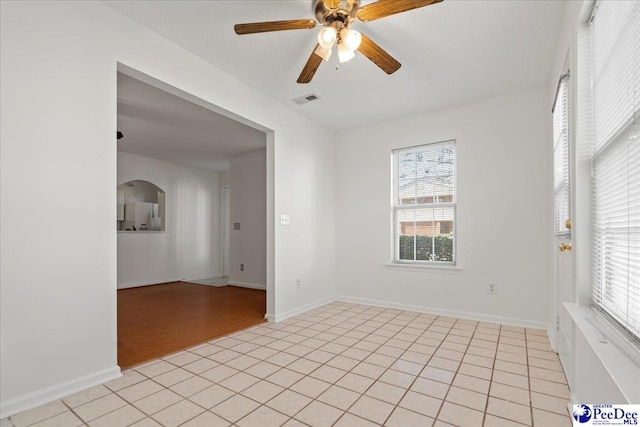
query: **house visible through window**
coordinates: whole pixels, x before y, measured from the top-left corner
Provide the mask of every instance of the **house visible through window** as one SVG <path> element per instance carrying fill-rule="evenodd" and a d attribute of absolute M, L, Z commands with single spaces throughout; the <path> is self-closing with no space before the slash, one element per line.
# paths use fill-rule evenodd
<path fill-rule="evenodd" d="M 456 216 L 455 179 L 455 141 L 449 141 L 444 143 L 430 144 L 393 151 L 393 161 L 394 175 L 393 182 L 394 246 L 394 263 L 455 264 L 455 220 Z"/>

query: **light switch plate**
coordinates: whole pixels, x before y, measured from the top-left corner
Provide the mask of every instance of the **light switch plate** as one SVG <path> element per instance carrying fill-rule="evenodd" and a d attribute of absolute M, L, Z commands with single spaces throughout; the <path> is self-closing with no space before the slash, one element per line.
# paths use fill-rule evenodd
<path fill-rule="evenodd" d="M 282 214 L 280 220 L 280 224 L 284 226 L 290 225 L 291 221 L 290 216 L 288 215 Z"/>

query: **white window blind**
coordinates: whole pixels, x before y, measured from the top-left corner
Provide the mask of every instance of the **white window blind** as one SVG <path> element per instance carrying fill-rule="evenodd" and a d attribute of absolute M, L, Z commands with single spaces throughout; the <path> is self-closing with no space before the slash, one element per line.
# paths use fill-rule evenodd
<path fill-rule="evenodd" d="M 394 168 L 393 199 L 394 221 L 394 262 L 432 263 L 455 265 L 455 229 L 456 207 L 455 182 L 455 141 L 426 145 L 393 151 Z"/>
<path fill-rule="evenodd" d="M 640 107 L 640 1 L 600 1 L 596 5 L 591 26 L 593 55 L 592 70 L 593 108 L 592 174 L 594 279 L 593 298 L 594 304 L 616 321 L 636 339 L 640 338 L 640 140 L 637 136 L 637 120 Z"/>
<path fill-rule="evenodd" d="M 569 149 L 569 77 L 565 74 L 560 79 L 553 109 L 553 149 L 554 193 L 554 218 L 556 235 L 568 235 L 570 230 L 565 225 L 565 221 L 570 218 L 570 192 Z"/>

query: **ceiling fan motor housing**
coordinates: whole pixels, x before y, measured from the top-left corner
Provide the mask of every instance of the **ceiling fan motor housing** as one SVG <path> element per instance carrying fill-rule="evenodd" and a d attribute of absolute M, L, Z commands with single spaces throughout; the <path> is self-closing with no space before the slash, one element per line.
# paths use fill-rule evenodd
<path fill-rule="evenodd" d="M 351 21 L 357 19 L 357 15 L 360 4 L 360 0 L 312 0 L 312 5 L 315 16 L 318 22 L 325 25 L 330 25 L 335 22 L 343 24 L 339 27 L 348 27 Z"/>

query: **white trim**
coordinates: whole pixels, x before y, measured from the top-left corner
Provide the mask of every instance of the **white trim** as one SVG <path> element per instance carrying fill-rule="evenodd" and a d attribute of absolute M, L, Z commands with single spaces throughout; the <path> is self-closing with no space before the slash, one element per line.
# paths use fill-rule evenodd
<path fill-rule="evenodd" d="M 597 329 L 595 322 L 602 328 L 607 327 L 602 322 L 598 322 L 591 308 L 576 304 L 564 303 L 565 307 L 571 316 L 577 328 L 591 347 L 607 372 L 622 394 L 627 400 L 630 403 L 640 402 L 640 384 L 637 380 L 640 376 L 640 366 L 633 362 L 621 349 L 608 339 L 607 335 Z"/>
<path fill-rule="evenodd" d="M 514 318 L 489 315 L 485 314 L 442 309 L 432 307 L 420 306 L 391 302 L 363 298 L 359 298 L 339 295 L 334 299 L 337 301 L 368 305 L 431 314 L 455 317 L 463 319 L 497 323 L 506 325 L 536 329 L 549 330 L 549 324 L 544 322 L 532 321 Z"/>
<path fill-rule="evenodd" d="M 420 144 L 408 147 L 398 148 L 392 149 L 392 154 L 395 154 L 396 152 L 409 153 L 415 153 L 424 151 L 426 148 L 431 149 L 435 149 L 445 147 L 455 147 L 457 140 L 455 139 L 449 139 L 447 140 Z"/>
<path fill-rule="evenodd" d="M 228 285 L 228 280 L 223 277 L 212 277 L 208 278 L 191 280 L 188 279 L 182 280 L 183 283 L 196 284 L 208 286 L 219 287 L 223 287 Z"/>
<path fill-rule="evenodd" d="M 401 270 L 416 271 L 426 272 L 424 271 L 431 271 L 439 273 L 445 272 L 456 273 L 462 273 L 463 269 L 460 267 L 452 264 L 444 265 L 437 265 L 437 263 L 422 264 L 412 263 L 385 263 L 386 268 Z"/>
<path fill-rule="evenodd" d="M 229 280 L 228 285 L 240 287 L 253 289 L 266 290 L 266 285 L 262 284 L 258 284 L 248 283 L 242 282 L 230 281 Z"/>
<path fill-rule="evenodd" d="M 221 202 L 220 205 L 220 213 L 221 221 L 220 228 L 222 236 L 221 247 L 221 260 L 222 276 L 229 276 L 230 230 L 230 194 L 231 188 L 230 183 L 222 186 L 220 193 Z M 226 200 L 228 195 L 229 201 Z"/>
<path fill-rule="evenodd" d="M 114 367 L 59 384 L 15 398 L 0 402 L 0 420 L 26 410 L 31 409 L 72 394 L 123 376 L 118 365 Z"/>
<path fill-rule="evenodd" d="M 557 334 L 555 328 L 551 324 L 547 331 L 549 340 L 550 340 L 550 344 L 553 351 L 557 353 L 557 341 L 556 343 L 557 338 Z"/>
<path fill-rule="evenodd" d="M 341 295 L 327 297 L 322 299 L 288 311 L 283 313 L 266 313 L 264 318 L 271 322 L 280 322 L 289 318 L 329 303 L 336 301 L 397 309 L 416 312 L 447 316 L 479 321 L 496 323 L 513 326 L 545 330 L 551 336 L 551 329 L 549 324 L 544 322 L 532 321 L 508 317 L 497 316 L 451 310 L 441 309 L 432 307 L 420 306 L 370 299 L 353 297 Z"/>
<path fill-rule="evenodd" d="M 288 311 L 282 313 L 270 314 L 272 313 L 265 314 L 265 318 L 270 322 L 280 322 L 289 318 L 335 301 L 336 301 L 335 296 L 331 296 L 310 303 Z"/>
<path fill-rule="evenodd" d="M 166 234 L 166 230 L 135 230 L 137 231 L 129 230 L 117 230 L 118 235 L 119 234 Z"/>
<path fill-rule="evenodd" d="M 171 283 L 184 281 L 184 278 L 169 278 L 165 279 L 157 279 L 154 283 L 144 282 L 137 282 L 126 284 L 120 284 L 117 288 L 118 290 L 138 287 L 151 286 Z"/>

